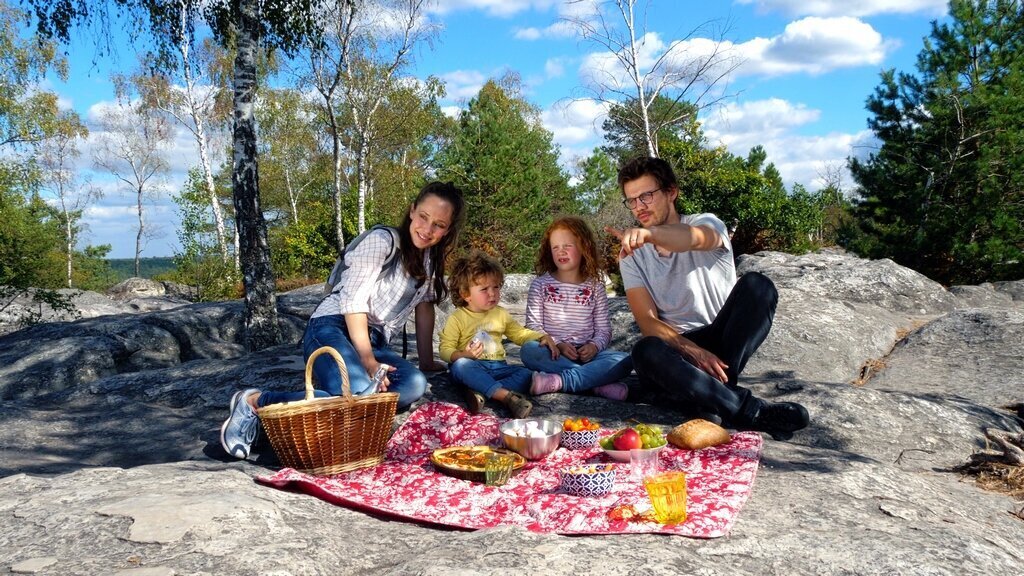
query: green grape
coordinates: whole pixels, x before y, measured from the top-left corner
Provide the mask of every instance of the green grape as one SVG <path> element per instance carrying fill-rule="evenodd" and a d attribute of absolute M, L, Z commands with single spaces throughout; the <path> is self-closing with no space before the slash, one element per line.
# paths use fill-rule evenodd
<path fill-rule="evenodd" d="M 639 423 L 634 426 L 634 428 L 641 436 L 645 436 L 656 437 L 661 435 L 661 430 L 656 426 L 646 424 L 642 423 Z"/>
<path fill-rule="evenodd" d="M 614 450 L 614 443 L 615 439 L 621 436 L 622 430 L 620 430 L 611 435 L 607 436 L 603 438 L 599 441 L 599 445 L 603 448 L 607 450 Z"/>

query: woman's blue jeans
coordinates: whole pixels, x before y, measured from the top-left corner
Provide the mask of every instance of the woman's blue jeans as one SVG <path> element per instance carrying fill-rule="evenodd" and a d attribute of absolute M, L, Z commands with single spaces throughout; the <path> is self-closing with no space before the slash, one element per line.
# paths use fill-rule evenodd
<path fill-rule="evenodd" d="M 520 355 L 524 366 L 535 371 L 560 374 L 562 381 L 562 391 L 570 393 L 580 393 L 605 384 L 623 381 L 632 371 L 632 361 L 628 353 L 606 349 L 601 351 L 589 362 L 581 364 L 573 361 L 562 355 L 552 361 L 550 350 L 535 340 L 526 342 L 521 348 Z"/>
<path fill-rule="evenodd" d="M 521 366 L 510 365 L 504 360 L 481 360 L 466 358 L 460 358 L 449 365 L 453 380 L 483 394 L 487 398 L 492 398 L 497 391 L 502 388 L 515 392 L 528 395 L 532 379 L 532 371 Z"/>
<path fill-rule="evenodd" d="M 314 351 L 323 346 L 334 348 L 343 358 L 348 370 L 351 394 L 356 395 L 366 394 L 370 390 L 371 380 L 362 365 L 358 354 L 350 341 L 343 315 L 331 315 L 309 319 L 303 338 L 304 359 L 308 360 Z M 394 371 L 388 373 L 389 385 L 388 392 L 399 393 L 398 410 L 404 409 L 423 396 L 427 384 L 426 375 L 399 354 L 391 350 L 382 332 L 370 329 L 370 338 L 374 356 L 378 361 L 396 367 Z M 323 354 L 314 361 L 313 370 L 317 397 L 342 396 L 342 380 L 338 365 L 331 356 Z M 305 391 L 287 392 L 268 391 L 261 394 L 257 402 L 260 407 L 270 404 L 299 400 L 305 397 Z"/>

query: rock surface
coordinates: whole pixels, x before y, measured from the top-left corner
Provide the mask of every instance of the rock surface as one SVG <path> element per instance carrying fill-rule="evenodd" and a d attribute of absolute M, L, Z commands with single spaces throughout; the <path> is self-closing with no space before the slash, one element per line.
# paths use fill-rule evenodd
<path fill-rule="evenodd" d="M 3 308 L 0 312 L 0 335 L 8 334 L 26 326 L 26 321 L 34 317 L 41 322 L 71 321 L 84 318 L 93 318 L 115 314 L 144 312 L 171 309 L 190 304 L 195 295 L 194 288 L 171 282 L 160 282 L 139 278 L 129 278 L 111 288 L 106 294 L 74 289 L 58 289 L 56 293 L 68 298 L 75 311 L 55 310 L 46 304 L 37 303 L 32 300 L 32 288 L 27 296 L 21 296 L 8 302 L 0 302 Z"/>
<path fill-rule="evenodd" d="M 985 427 L 1021 432 L 1021 419 L 1004 407 L 1024 403 L 1024 300 L 1020 282 L 946 289 L 888 261 L 867 261 L 829 250 L 803 256 L 763 253 L 742 258 L 739 270 L 764 272 L 779 286 L 780 302 L 772 334 L 747 366 L 743 383 L 763 397 L 804 402 L 812 416 L 811 426 L 786 443 L 767 438 L 754 491 L 729 536 L 706 541 L 650 535 L 576 537 L 536 534 L 511 528 L 469 532 L 419 525 L 326 504 L 316 498 L 264 487 L 251 479 L 272 470 L 277 461 L 266 446 L 248 461 L 231 461 L 221 451 L 218 434 L 231 393 L 241 388 L 292 389 L 301 387 L 303 363 L 297 343 L 306 318 L 321 296 L 317 286 L 280 295 L 279 305 L 290 343 L 246 356 L 240 344 L 240 302 L 195 305 L 41 325 L 0 337 L 0 573 L 51 574 L 565 574 L 965 574 L 1018 575 L 1024 572 L 1024 503 L 982 489 L 950 470 L 985 446 Z M 536 416 L 588 416 L 614 427 L 631 418 L 669 426 L 681 419 L 640 391 L 635 402 L 618 403 L 587 396 L 554 394 L 537 398 Z M 636 329 L 623 298 L 610 302 L 616 348 L 625 349 L 636 339 Z M 427 400 L 462 401 L 444 374 L 431 376 Z M 521 314 L 528 279 L 514 277 L 505 296 L 511 310 Z"/>

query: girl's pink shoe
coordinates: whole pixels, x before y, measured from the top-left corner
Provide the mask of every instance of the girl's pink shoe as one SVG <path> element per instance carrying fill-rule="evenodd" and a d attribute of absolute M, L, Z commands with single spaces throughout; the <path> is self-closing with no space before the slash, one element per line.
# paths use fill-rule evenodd
<path fill-rule="evenodd" d="M 617 401 L 623 401 L 627 398 L 628 392 L 628 388 L 626 384 L 617 382 L 596 387 L 592 389 L 594 395 Z"/>
<path fill-rule="evenodd" d="M 533 372 L 530 390 L 530 394 L 536 396 L 560 391 L 562 388 L 562 380 L 560 375 L 541 372 Z"/>

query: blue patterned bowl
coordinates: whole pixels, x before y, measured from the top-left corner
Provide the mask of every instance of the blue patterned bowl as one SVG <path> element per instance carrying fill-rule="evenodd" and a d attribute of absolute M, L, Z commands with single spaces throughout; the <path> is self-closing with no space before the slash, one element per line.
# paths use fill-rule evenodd
<path fill-rule="evenodd" d="M 597 443 L 599 436 L 599 430 L 583 430 L 579 431 L 563 431 L 561 445 L 567 449 L 572 450 L 585 449 L 593 447 Z"/>
<path fill-rule="evenodd" d="M 566 493 L 577 496 L 602 496 L 608 494 L 612 489 L 614 484 L 615 470 L 614 466 L 606 464 L 598 464 L 596 465 L 588 465 L 574 466 L 563 469 L 561 473 L 561 489 Z"/>

